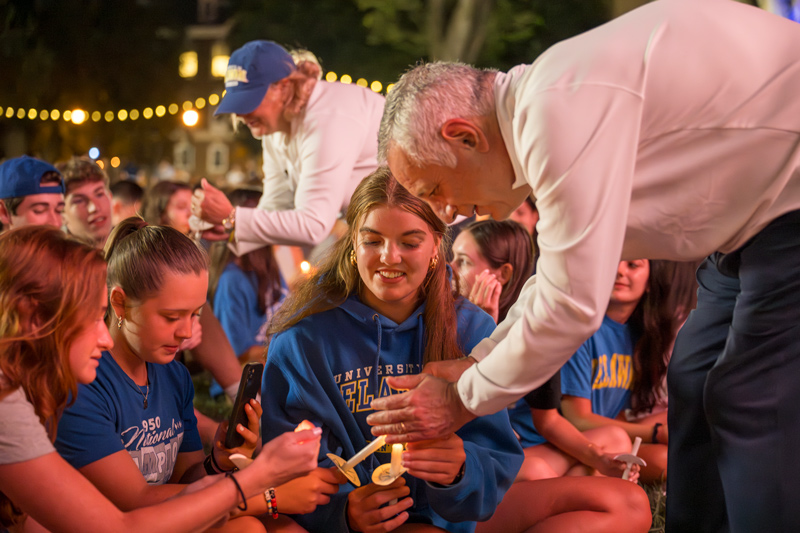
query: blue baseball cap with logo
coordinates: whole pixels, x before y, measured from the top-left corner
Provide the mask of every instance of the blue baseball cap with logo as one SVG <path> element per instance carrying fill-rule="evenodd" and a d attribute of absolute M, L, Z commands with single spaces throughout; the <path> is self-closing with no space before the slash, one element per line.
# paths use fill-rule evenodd
<path fill-rule="evenodd" d="M 65 194 L 65 185 L 61 173 L 52 165 L 41 160 L 27 156 L 22 156 L 5 161 L 0 166 L 0 199 L 22 197 L 38 194 Z M 41 177 L 50 172 L 56 173 L 62 179 L 58 185 L 41 186 Z"/>
<path fill-rule="evenodd" d="M 269 87 L 273 83 L 290 75 L 296 68 L 291 56 L 283 47 L 271 41 L 259 40 L 250 42 L 233 52 L 229 60 L 225 78 L 225 94 L 214 114 L 232 113 L 242 115 L 250 113 L 260 105 Z"/>

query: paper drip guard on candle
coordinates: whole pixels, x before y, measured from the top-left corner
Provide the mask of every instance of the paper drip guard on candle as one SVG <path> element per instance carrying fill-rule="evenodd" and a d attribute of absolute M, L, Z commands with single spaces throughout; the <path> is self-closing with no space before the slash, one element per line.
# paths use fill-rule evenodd
<path fill-rule="evenodd" d="M 349 460 L 345 461 L 340 457 L 329 452 L 327 456 L 337 467 L 347 479 L 357 487 L 361 486 L 360 480 L 354 469 L 354 467 L 380 448 L 385 444 L 386 434 L 378 437 L 360 451 Z"/>
<path fill-rule="evenodd" d="M 628 480 L 632 466 L 632 464 L 636 464 L 642 467 L 646 466 L 646 462 L 641 458 L 637 456 L 640 445 L 642 441 L 641 437 L 636 437 L 634 441 L 631 454 L 621 454 L 614 457 L 614 459 L 626 463 L 627 465 L 622 477 L 623 480 Z"/>
<path fill-rule="evenodd" d="M 383 464 L 378 467 L 373 471 L 372 478 L 372 482 L 378 485 L 384 486 L 392 483 L 408 470 L 401 465 L 403 446 L 402 444 L 393 444 L 392 451 L 392 458 L 391 463 Z"/>

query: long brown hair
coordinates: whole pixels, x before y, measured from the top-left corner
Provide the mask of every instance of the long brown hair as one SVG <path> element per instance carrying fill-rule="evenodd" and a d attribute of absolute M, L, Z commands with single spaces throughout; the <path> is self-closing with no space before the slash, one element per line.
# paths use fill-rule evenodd
<path fill-rule="evenodd" d="M 0 369 L 4 376 L 3 390 L 22 387 L 39 418 L 50 430 L 50 436 L 54 440 L 58 412 L 66 405 L 69 394 L 74 398 L 78 386 L 68 360 L 71 345 L 99 309 L 98 304 L 101 297 L 106 275 L 106 267 L 101 252 L 70 238 L 57 229 L 40 226 L 25 226 L 0 235 Z"/>
<path fill-rule="evenodd" d="M 494 270 L 507 263 L 512 266 L 512 273 L 511 277 L 502 288 L 499 303 L 499 322 L 504 319 L 509 309 L 517 299 L 523 286 L 531 275 L 533 268 L 533 244 L 532 237 L 522 225 L 512 220 L 499 221 L 489 219 L 470 223 L 464 230 L 472 235 L 480 253 Z"/>
<path fill-rule="evenodd" d="M 105 282 L 106 264 L 99 250 L 74 240 L 57 229 L 43 226 L 26 226 L 0 234 L 0 371 L 4 375 L 0 381 L 0 393 L 7 393 L 21 387 L 43 425 L 47 428 L 51 440 L 55 440 L 59 413 L 77 395 L 77 383 L 69 361 L 70 350 L 77 337 L 92 323 L 100 309 L 99 305 Z M 0 526 L 9 527 L 20 522 L 24 515 L 4 494 L 0 493 Z"/>
<path fill-rule="evenodd" d="M 667 366 L 677 331 L 696 301 L 694 275 L 697 263 L 686 263 L 662 260 L 649 260 L 650 272 L 645 292 L 628 321 L 635 338 L 638 337 L 634 350 L 633 364 L 634 378 L 631 399 L 632 410 L 636 413 L 647 412 L 653 407 L 658 399 L 661 385 L 666 374 Z"/>
<path fill-rule="evenodd" d="M 382 206 L 402 209 L 416 216 L 425 222 L 435 237 L 439 238 L 438 262 L 435 268 L 429 272 L 420 289 L 419 301 L 427 301 L 423 317 L 425 328 L 425 362 L 457 358 L 464 354 L 458 345 L 456 326 L 456 300 L 461 298 L 451 285 L 446 264 L 444 260 L 446 247 L 445 239 L 446 225 L 438 218 L 427 204 L 412 195 L 395 180 L 387 167 L 380 167 L 362 181 L 353 194 L 346 218 L 350 231 L 337 241 L 316 273 L 297 287 L 278 312 L 269 329 L 268 335 L 284 331 L 308 316 L 338 307 L 352 294 L 366 289 L 357 269 L 350 264 L 350 255 L 358 228 L 371 210 Z"/>
<path fill-rule="evenodd" d="M 213 302 L 221 275 L 229 263 L 233 262 L 244 272 L 254 272 L 257 282 L 257 299 L 259 311 L 265 313 L 268 307 L 280 301 L 282 294 L 281 277 L 272 246 L 268 245 L 237 257 L 231 251 L 227 242 L 217 242 L 212 245 L 210 252 L 209 300 Z M 262 192 L 246 189 L 236 189 L 228 195 L 233 207 L 256 207 Z"/>

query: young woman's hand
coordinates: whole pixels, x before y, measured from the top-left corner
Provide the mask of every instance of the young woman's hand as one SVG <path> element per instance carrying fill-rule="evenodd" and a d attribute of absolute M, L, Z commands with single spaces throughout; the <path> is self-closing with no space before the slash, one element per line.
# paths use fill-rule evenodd
<path fill-rule="evenodd" d="M 317 467 L 322 428 L 315 427 L 309 430 L 286 432 L 265 443 L 261 451 L 249 468 L 264 469 L 264 486 L 280 486 L 298 477 L 306 475 Z"/>
<path fill-rule="evenodd" d="M 442 485 L 449 485 L 454 482 L 466 460 L 466 456 L 462 439 L 454 433 L 445 438 L 407 443 L 407 449 L 403 455 L 403 466 L 407 469 L 409 474 L 417 478 Z"/>
<path fill-rule="evenodd" d="M 237 453 L 241 454 L 247 457 L 252 457 L 259 440 L 259 425 L 261 416 L 263 411 L 259 402 L 253 399 L 244 407 L 248 420 L 248 426 L 239 425 L 235 430 L 244 438 L 244 442 L 241 446 L 231 449 L 225 448 L 224 443 L 229 421 L 225 420 L 219 424 L 214 439 L 214 445 L 211 452 L 218 465 L 224 470 L 232 470 L 235 466 L 229 459 L 230 455 Z"/>
<path fill-rule="evenodd" d="M 625 462 L 615 460 L 616 453 L 602 453 L 599 458 L 599 463 L 592 465 L 600 473 L 609 477 L 614 477 L 621 478 L 627 466 Z M 634 483 L 637 483 L 640 475 L 640 465 L 632 464 L 628 480 Z"/>
<path fill-rule="evenodd" d="M 406 485 L 405 479 L 401 476 L 391 484 L 384 486 L 377 485 L 373 483 L 357 488 L 348 494 L 347 516 L 349 525 L 352 530 L 367 533 L 382 533 L 392 531 L 406 521 L 410 515 L 405 511 L 413 506 L 413 501 L 409 496 L 410 490 Z M 393 500 L 399 500 L 393 504 L 385 505 Z"/>
<path fill-rule="evenodd" d="M 281 512 L 288 514 L 305 514 L 313 512 L 317 506 L 329 504 L 331 495 L 338 493 L 340 484 L 346 483 L 347 479 L 339 471 L 336 467 L 327 468 L 317 467 L 305 476 L 297 478 L 275 488 L 277 497 L 281 503 Z"/>
<path fill-rule="evenodd" d="M 469 295 L 469 300 L 489 314 L 497 324 L 499 317 L 499 301 L 502 290 L 502 286 L 496 276 L 487 270 L 483 270 L 475 279 Z"/>

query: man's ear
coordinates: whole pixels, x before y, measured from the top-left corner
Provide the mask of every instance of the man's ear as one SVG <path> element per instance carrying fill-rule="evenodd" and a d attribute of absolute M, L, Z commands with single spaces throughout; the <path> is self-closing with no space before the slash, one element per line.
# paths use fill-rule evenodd
<path fill-rule="evenodd" d="M 6 230 L 11 227 L 11 216 L 7 209 L 5 203 L 0 199 L 0 223 L 2 223 Z"/>
<path fill-rule="evenodd" d="M 489 148 L 488 140 L 483 130 L 480 125 L 473 121 L 461 118 L 455 118 L 447 121 L 443 124 L 440 131 L 443 138 L 447 141 L 460 147 L 475 150 L 479 152 L 486 152 Z"/>
<path fill-rule="evenodd" d="M 121 287 L 113 287 L 110 292 L 109 297 L 109 301 L 114 313 L 113 321 L 117 321 L 120 317 L 125 318 L 125 304 L 127 300 L 126 294 Z"/>
<path fill-rule="evenodd" d="M 513 266 L 509 263 L 505 263 L 497 270 L 496 276 L 501 285 L 503 286 L 511 280 L 513 273 Z"/>

